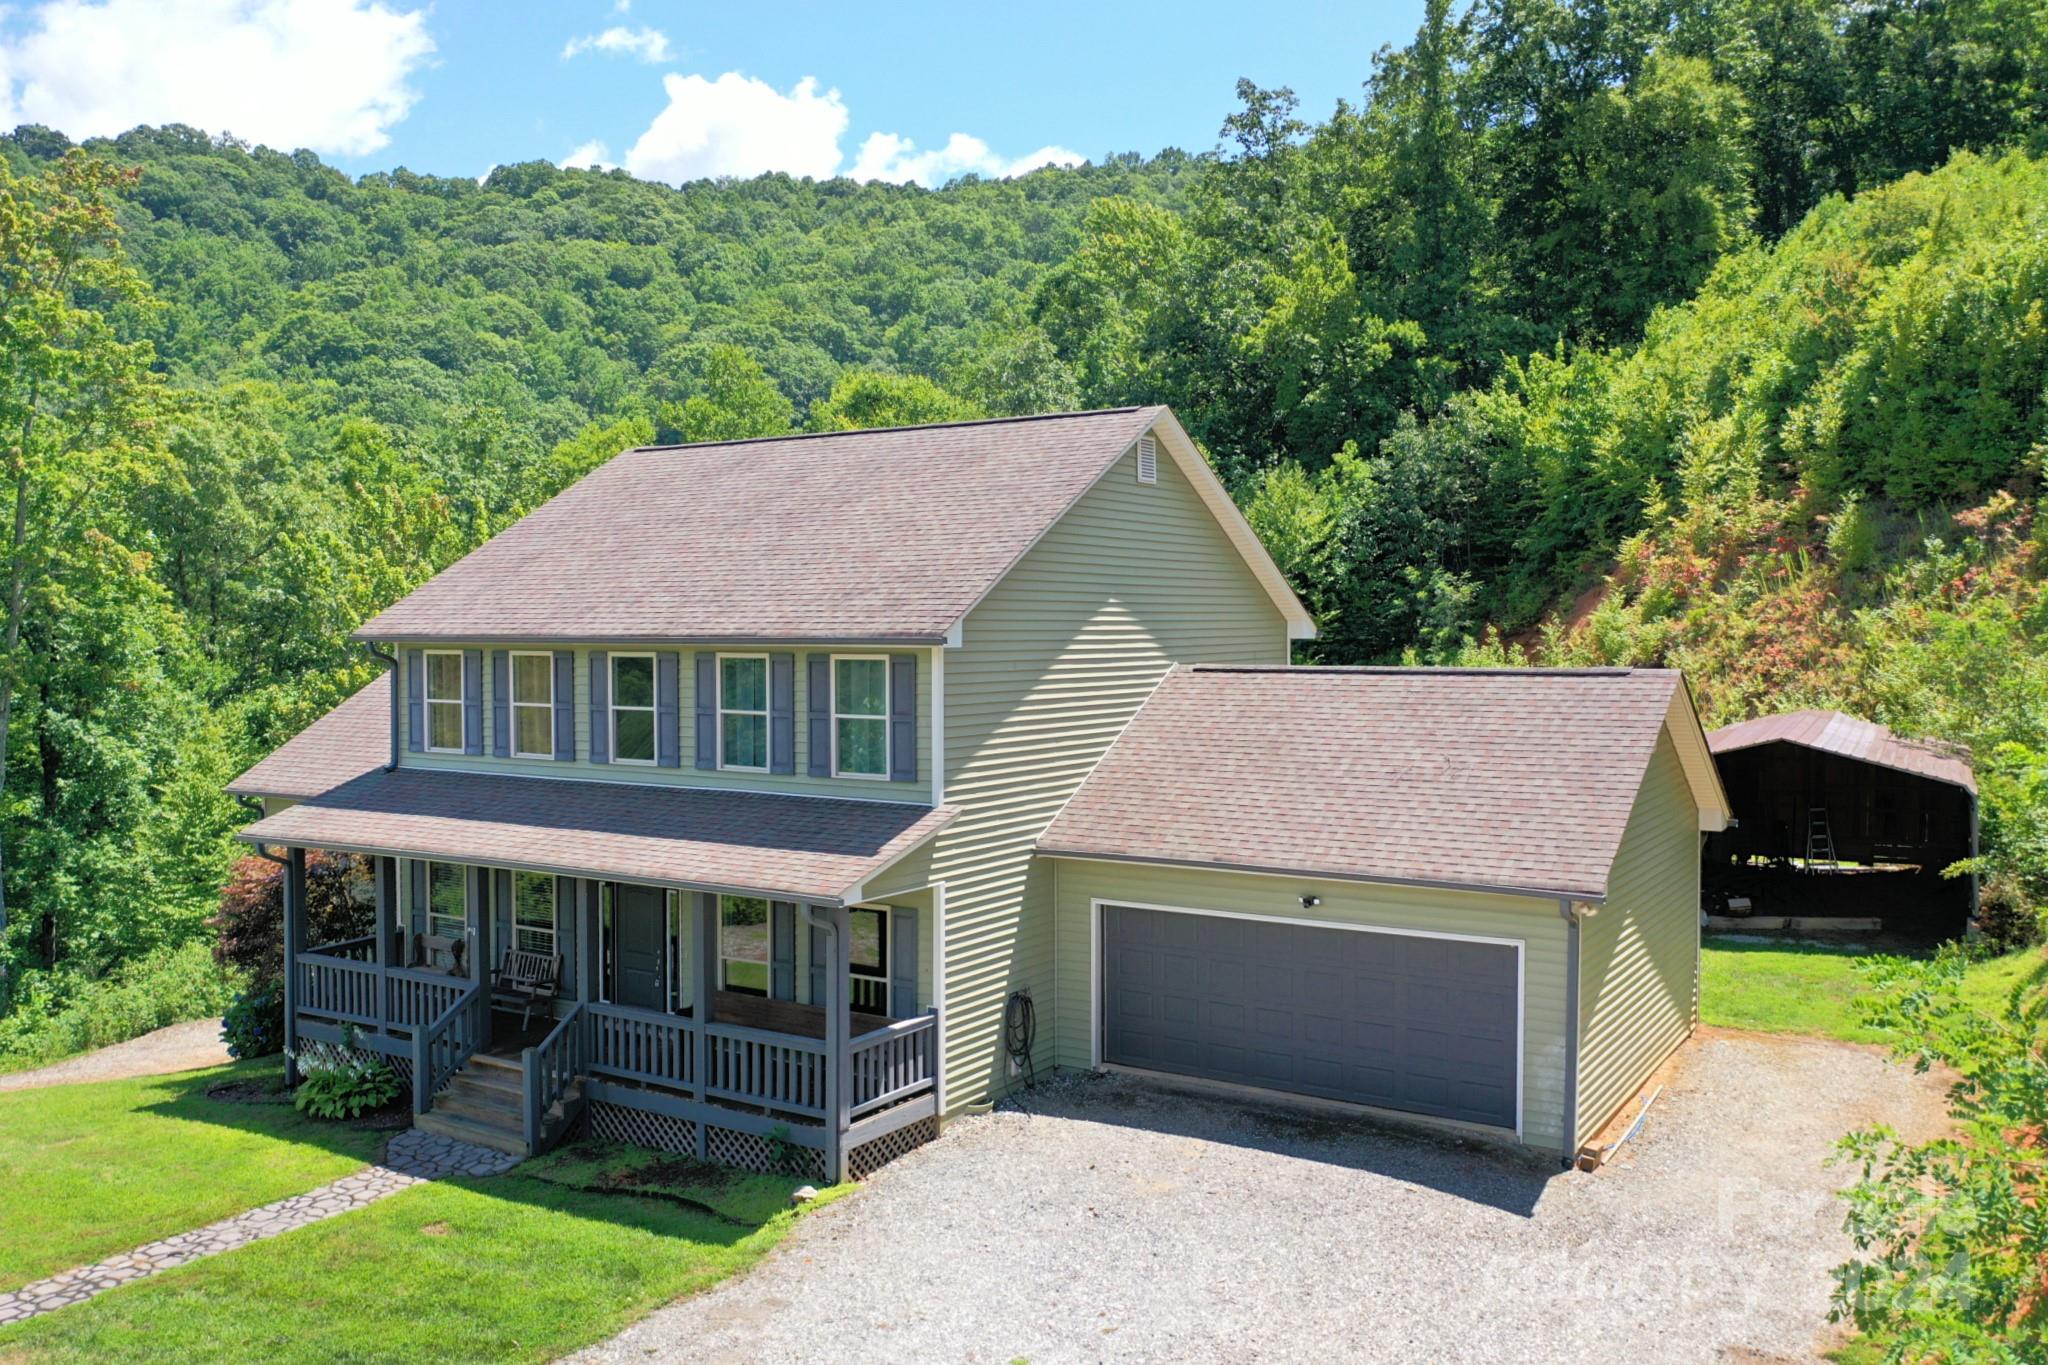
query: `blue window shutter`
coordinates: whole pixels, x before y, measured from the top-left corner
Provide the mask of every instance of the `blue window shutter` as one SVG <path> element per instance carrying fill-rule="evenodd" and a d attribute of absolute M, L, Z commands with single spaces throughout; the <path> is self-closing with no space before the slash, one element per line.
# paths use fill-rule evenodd
<path fill-rule="evenodd" d="M 917 656 L 913 654 L 897 654 L 889 656 L 889 712 L 890 780 L 904 782 L 917 781 Z"/>
<path fill-rule="evenodd" d="M 422 753 L 424 747 L 424 657 L 422 649 L 409 649 L 404 652 L 408 708 L 409 750 Z"/>
<path fill-rule="evenodd" d="M 464 753 L 471 755 L 483 754 L 482 653 L 481 649 L 465 649 L 463 653 L 463 697 Z"/>
<path fill-rule="evenodd" d="M 558 876 L 554 881 L 556 948 L 562 959 L 558 989 L 568 999 L 578 999 L 578 937 L 575 906 L 576 880 Z"/>
<path fill-rule="evenodd" d="M 705 651 L 694 654 L 694 766 L 699 769 L 715 769 L 718 760 L 717 709 L 717 666 L 715 653 Z"/>
<path fill-rule="evenodd" d="M 917 996 L 919 955 L 919 914 L 915 907 L 892 907 L 889 913 L 889 970 L 891 985 L 891 1011 L 894 1018 L 909 1018 L 919 1013 Z"/>
<path fill-rule="evenodd" d="M 510 726 L 510 677 L 509 652 L 505 650 L 494 650 L 491 659 L 491 673 L 493 752 L 502 757 L 509 757 L 512 753 Z"/>
<path fill-rule="evenodd" d="M 776 774 L 793 774 L 795 770 L 794 757 L 794 654 L 776 653 L 769 656 L 770 687 L 769 691 L 770 771 Z"/>
<path fill-rule="evenodd" d="M 829 654 L 813 654 L 807 655 L 808 774 L 812 776 L 829 776 L 832 770 L 831 739 L 831 660 Z"/>
<path fill-rule="evenodd" d="M 495 950 L 498 962 L 503 962 L 505 954 L 517 947 L 513 929 L 511 871 L 499 868 L 495 873 L 493 895 L 496 929 Z M 496 963 L 486 963 L 486 969 L 495 969 Z"/>
<path fill-rule="evenodd" d="M 576 755 L 574 727 L 575 682 L 574 653 L 568 650 L 554 651 L 554 758 L 559 761 L 573 761 Z"/>
<path fill-rule="evenodd" d="M 609 689 L 608 653 L 594 650 L 589 657 L 589 736 L 588 740 L 589 760 L 593 763 L 601 764 L 609 762 Z"/>
<path fill-rule="evenodd" d="M 814 924 L 810 927 L 810 958 L 809 962 L 810 1004 L 822 1006 L 826 999 L 826 970 L 831 960 L 830 937 L 822 927 Z"/>
<path fill-rule="evenodd" d="M 427 886 L 427 864 L 425 860 L 413 859 L 409 861 L 411 889 L 409 921 L 412 933 L 416 938 L 425 932 L 425 916 L 428 897 Z"/>
<path fill-rule="evenodd" d="M 778 1000 L 795 1000 L 795 904 L 788 902 L 771 902 L 771 997 Z"/>
<path fill-rule="evenodd" d="M 680 762 L 679 681 L 680 655 L 672 650 L 656 654 L 656 748 L 657 765 L 663 767 L 678 767 Z"/>

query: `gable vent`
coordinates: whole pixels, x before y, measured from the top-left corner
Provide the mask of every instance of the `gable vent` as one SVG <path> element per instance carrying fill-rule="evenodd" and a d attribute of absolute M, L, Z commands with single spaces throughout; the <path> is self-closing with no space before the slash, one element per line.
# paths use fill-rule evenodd
<path fill-rule="evenodd" d="M 1155 484 L 1157 480 L 1157 446 L 1155 437 L 1147 434 L 1137 442 L 1137 480 L 1142 484 Z"/>

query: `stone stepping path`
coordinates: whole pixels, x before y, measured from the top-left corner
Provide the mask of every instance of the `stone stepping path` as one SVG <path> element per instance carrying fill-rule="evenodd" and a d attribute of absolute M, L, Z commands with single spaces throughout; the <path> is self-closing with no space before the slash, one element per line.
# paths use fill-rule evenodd
<path fill-rule="evenodd" d="M 416 1184 L 452 1175 L 495 1176 L 512 1169 L 519 1157 L 411 1129 L 391 1138 L 383 1161 L 311 1191 L 269 1204 L 201 1228 L 175 1235 L 90 1265 L 73 1269 L 0 1295 L 0 1326 L 84 1301 L 122 1284 L 369 1205 Z"/>

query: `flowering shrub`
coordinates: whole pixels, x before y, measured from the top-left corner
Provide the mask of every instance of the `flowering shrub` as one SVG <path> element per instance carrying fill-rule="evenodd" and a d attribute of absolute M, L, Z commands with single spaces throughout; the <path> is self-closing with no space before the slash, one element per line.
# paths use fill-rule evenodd
<path fill-rule="evenodd" d="M 282 1051 L 284 1040 L 284 1004 L 282 984 L 268 983 L 240 992 L 227 1009 L 222 1022 L 222 1039 L 228 1046 L 229 1056 L 239 1059 L 271 1055 Z"/>

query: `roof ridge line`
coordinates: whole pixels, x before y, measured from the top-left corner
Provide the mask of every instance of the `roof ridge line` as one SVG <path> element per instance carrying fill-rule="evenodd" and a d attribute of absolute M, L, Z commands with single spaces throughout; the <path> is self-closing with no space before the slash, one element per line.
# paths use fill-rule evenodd
<path fill-rule="evenodd" d="M 1222 664 L 1196 663 L 1188 666 L 1192 672 L 1346 676 L 1369 675 L 1375 676 L 1560 677 L 1623 677 L 1669 673 L 1676 670 L 1626 667 L 1547 667 L 1530 666 L 1498 668 L 1450 665 L 1436 666 L 1414 665 L 1332 665 Z"/>
<path fill-rule="evenodd" d="M 655 444 L 634 447 L 620 453 L 665 452 L 765 444 L 914 431 L 925 431 L 1018 423 L 1069 420 L 1082 417 L 1130 414 L 1145 410 L 1147 405 L 1131 405 L 1122 407 L 981 418 L 832 431 L 792 432 L 781 435 L 710 441 Z"/>

